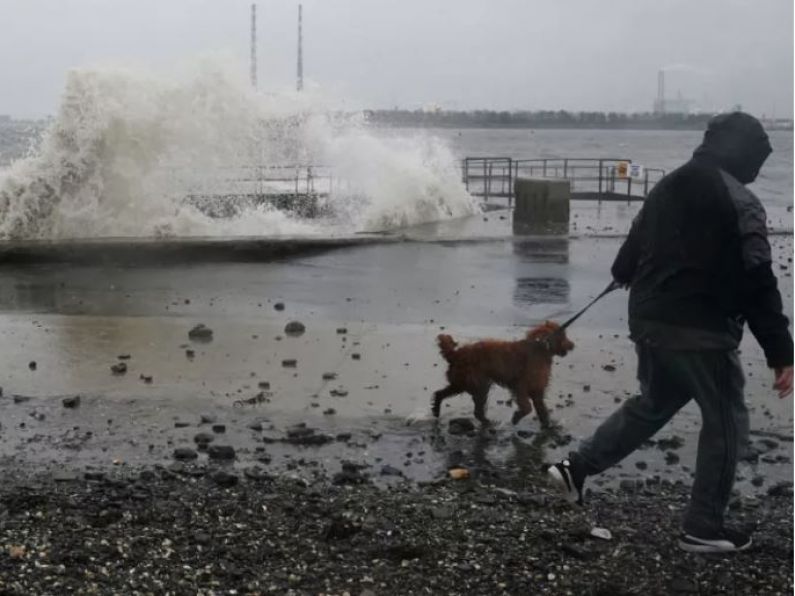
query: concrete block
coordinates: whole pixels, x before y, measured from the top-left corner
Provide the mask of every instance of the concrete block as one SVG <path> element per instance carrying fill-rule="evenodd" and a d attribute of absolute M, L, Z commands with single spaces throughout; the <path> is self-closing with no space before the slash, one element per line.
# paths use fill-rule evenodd
<path fill-rule="evenodd" d="M 569 222 L 571 193 L 570 181 L 559 179 L 536 179 L 516 178 L 514 187 L 515 195 L 515 205 L 513 215 L 513 229 L 515 234 L 567 234 Z"/>

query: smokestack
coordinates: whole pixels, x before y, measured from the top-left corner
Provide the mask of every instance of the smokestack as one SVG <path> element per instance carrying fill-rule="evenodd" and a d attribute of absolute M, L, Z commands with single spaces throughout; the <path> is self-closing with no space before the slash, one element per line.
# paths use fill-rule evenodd
<path fill-rule="evenodd" d="M 298 10 L 298 42 L 297 65 L 297 91 L 303 91 L 303 68 L 302 45 L 302 5 L 299 3 Z"/>
<path fill-rule="evenodd" d="M 657 99 L 655 109 L 658 113 L 665 113 L 665 90 L 664 71 L 662 68 L 658 73 L 658 86 Z"/>
<path fill-rule="evenodd" d="M 251 4 L 251 37 L 250 44 L 251 42 L 250 55 L 250 72 L 251 84 L 253 88 L 257 89 L 257 66 L 256 43 L 256 4 Z"/>

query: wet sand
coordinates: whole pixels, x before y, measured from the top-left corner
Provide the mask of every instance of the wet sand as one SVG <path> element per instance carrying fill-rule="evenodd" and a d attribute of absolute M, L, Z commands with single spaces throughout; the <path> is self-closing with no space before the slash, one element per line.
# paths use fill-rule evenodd
<path fill-rule="evenodd" d="M 406 230 L 387 240 L 259 262 L 100 265 L 52 264 L 5 265 L 0 280 L 0 472 L 27 485 L 31 471 L 49 474 L 42 487 L 58 479 L 91 492 L 84 475 L 122 476 L 129 485 L 142 470 L 154 469 L 216 485 L 213 475 L 221 469 L 246 483 L 247 474 L 299 479 L 305 487 L 346 481 L 344 461 L 356 463 L 351 479 L 398 492 L 421 483 L 445 483 L 448 467 L 470 468 L 477 491 L 486 483 L 517 492 L 536 485 L 553 502 L 538 475 L 538 465 L 569 450 L 636 389 L 633 346 L 627 337 L 624 291 L 608 295 L 572 327 L 570 337 L 578 347 L 555 365 L 547 400 L 559 430 L 543 434 L 534 416 L 512 429 L 506 392 L 494 388 L 488 403 L 495 430 L 452 435 L 449 420 L 473 415 L 467 396 L 447 400 L 438 426 L 426 416 L 431 392 L 443 384 L 443 364 L 433 340 L 442 329 L 459 340 L 518 337 L 542 319 L 565 319 L 602 290 L 632 207 L 615 206 L 610 214 L 580 211 L 570 237 L 512 237 L 509 214 L 497 211 L 475 218 Z M 766 503 L 765 515 L 791 527 L 791 505 L 767 494 L 792 494 L 792 403 L 775 398 L 761 352 L 749 334 L 742 345 L 752 429 L 751 454 L 738 470 L 737 500 Z M 698 411 L 691 403 L 649 444 L 590 485 L 599 503 L 613 493 L 667 483 L 679 508 L 691 479 L 698 428 Z M 792 235 L 780 234 L 771 238 L 788 316 L 792 318 Z M 212 341 L 190 339 L 189 331 L 200 323 L 212 329 Z M 306 328 L 298 337 L 284 332 L 289 321 L 300 321 Z M 218 445 L 234 448 L 234 459 L 222 461 Z M 45 489 L 48 503 L 58 503 L 58 490 Z M 791 570 L 777 587 L 792 584 Z M 123 374 L 110 368 L 125 363 Z"/>

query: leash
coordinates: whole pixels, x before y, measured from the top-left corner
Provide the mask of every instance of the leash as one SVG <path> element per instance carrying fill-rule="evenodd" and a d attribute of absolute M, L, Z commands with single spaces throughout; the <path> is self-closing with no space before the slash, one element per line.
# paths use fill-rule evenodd
<path fill-rule="evenodd" d="M 575 321 L 600 299 L 609 293 L 619 288 L 620 285 L 613 279 L 604 290 L 589 303 L 587 305 L 561 325 L 558 331 L 563 331 Z"/>

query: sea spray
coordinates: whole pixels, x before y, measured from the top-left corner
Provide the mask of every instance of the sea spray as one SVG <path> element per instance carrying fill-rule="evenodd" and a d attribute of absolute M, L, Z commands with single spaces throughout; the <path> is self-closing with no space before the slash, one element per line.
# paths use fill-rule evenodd
<path fill-rule="evenodd" d="M 331 111 L 316 93 L 259 94 L 249 86 L 242 73 L 215 62 L 203 62 L 186 77 L 163 77 L 128 68 L 78 69 L 69 72 L 57 116 L 49 124 L 35 153 L 12 164 L 0 183 L 0 238 L 45 239 L 96 237 L 318 235 L 380 230 L 470 214 L 478 207 L 463 187 L 453 154 L 442 142 L 427 135 L 387 138 L 368 128 L 362 118 Z M 304 219 L 265 205 L 245 205 L 230 217 L 210 217 L 188 201 L 191 196 L 244 196 L 253 192 L 250 172 L 259 167 L 322 165 L 337 182 L 324 199 L 332 216 L 321 219 Z M 260 184 L 256 192 L 277 192 Z"/>

